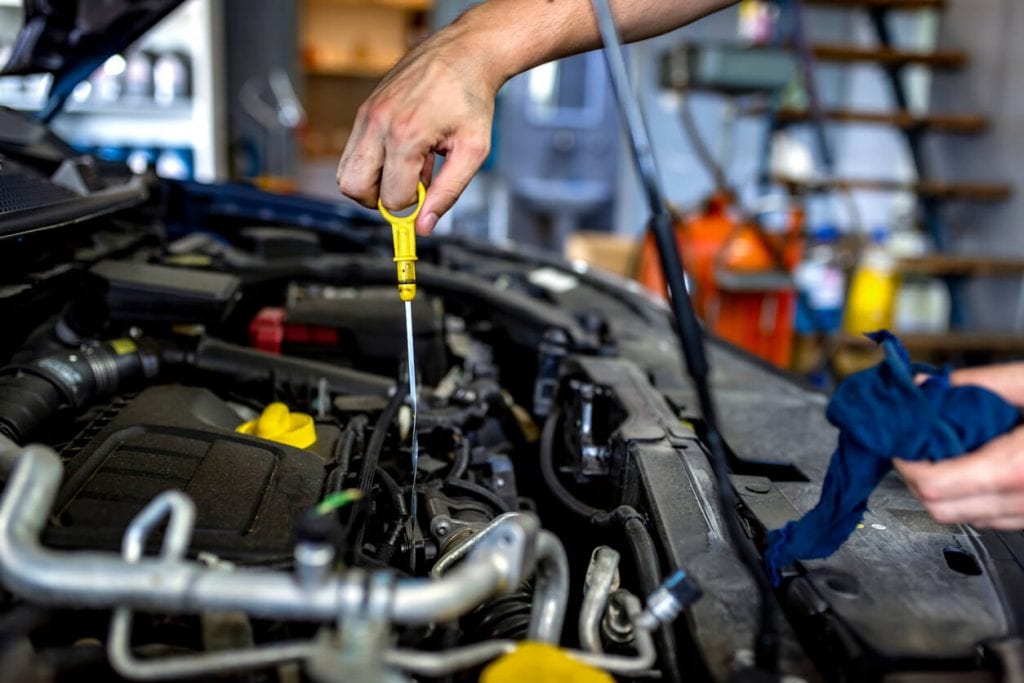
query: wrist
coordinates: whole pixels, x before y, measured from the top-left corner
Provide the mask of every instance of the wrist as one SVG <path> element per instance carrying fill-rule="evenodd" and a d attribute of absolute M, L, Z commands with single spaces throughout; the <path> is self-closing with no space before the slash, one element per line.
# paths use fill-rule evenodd
<path fill-rule="evenodd" d="M 563 25 L 565 10 L 551 12 L 546 21 L 522 20 L 523 15 L 529 17 L 538 11 L 535 3 L 522 0 L 488 0 L 465 12 L 444 31 L 450 31 L 450 47 L 454 58 L 463 60 L 470 59 L 494 94 L 511 78 L 531 68 L 561 56 L 566 38 Z M 510 21 L 509 14 L 521 18 Z M 566 3 L 565 9 L 576 4 Z"/>
<path fill-rule="evenodd" d="M 490 15 L 494 14 L 492 3 L 483 3 L 472 8 L 443 30 L 439 36 L 445 39 L 446 46 L 445 53 L 453 59 L 470 63 L 492 95 L 496 94 L 506 81 L 526 68 L 522 63 L 518 41 L 509 38 L 507 29 L 501 38 L 502 22 Z"/>

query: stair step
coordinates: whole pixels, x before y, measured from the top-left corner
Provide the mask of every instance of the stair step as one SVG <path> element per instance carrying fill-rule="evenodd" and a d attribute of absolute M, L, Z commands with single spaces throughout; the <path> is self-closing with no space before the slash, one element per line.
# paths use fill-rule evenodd
<path fill-rule="evenodd" d="M 930 254 L 925 256 L 900 259 L 898 268 L 902 274 L 921 274 L 941 276 L 1024 276 L 1024 259 L 1015 259 L 1002 257 L 961 255 Z"/>
<path fill-rule="evenodd" d="M 837 61 L 846 62 L 869 61 L 889 66 L 916 65 L 923 65 L 936 68 L 953 69 L 963 66 L 968 61 L 965 52 L 954 50 L 940 50 L 929 52 L 907 50 L 878 46 L 868 46 L 834 43 L 818 43 L 811 46 L 811 50 L 816 58 L 823 61 Z"/>
<path fill-rule="evenodd" d="M 851 7 L 865 7 L 871 9 L 918 10 L 942 10 L 946 4 L 945 0 L 804 0 L 810 5 L 846 8 Z"/>
<path fill-rule="evenodd" d="M 911 182 L 883 179 L 859 178 L 843 178 L 827 180 L 803 181 L 776 176 L 773 181 L 788 188 L 794 192 L 825 192 L 835 190 L 869 190 L 899 192 L 912 192 L 929 198 L 941 200 L 959 200 L 983 202 L 994 202 L 1006 200 L 1012 195 L 1011 185 L 999 183 L 919 181 Z"/>
<path fill-rule="evenodd" d="M 976 114 L 929 114 L 919 115 L 904 111 L 877 111 L 842 109 L 827 109 L 822 113 L 827 120 L 844 123 L 861 123 L 889 125 L 908 130 L 921 128 L 939 132 L 966 134 L 982 132 L 987 129 L 989 123 L 986 117 Z M 803 123 L 811 120 L 810 111 L 801 109 L 782 109 L 777 114 L 778 122 L 783 123 Z M 744 114 L 753 115 L 765 114 L 768 110 L 765 106 L 746 110 Z"/>

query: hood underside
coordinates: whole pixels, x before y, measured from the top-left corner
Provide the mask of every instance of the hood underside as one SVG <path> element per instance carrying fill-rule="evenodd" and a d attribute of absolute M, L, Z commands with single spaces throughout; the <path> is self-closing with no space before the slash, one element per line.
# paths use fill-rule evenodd
<path fill-rule="evenodd" d="M 24 0 L 24 20 L 9 61 L 0 74 L 19 75 L 35 73 L 52 73 L 54 78 L 48 100 L 39 117 L 47 121 L 57 112 L 76 85 L 87 77 L 109 57 L 125 49 L 180 4 L 183 0 Z"/>

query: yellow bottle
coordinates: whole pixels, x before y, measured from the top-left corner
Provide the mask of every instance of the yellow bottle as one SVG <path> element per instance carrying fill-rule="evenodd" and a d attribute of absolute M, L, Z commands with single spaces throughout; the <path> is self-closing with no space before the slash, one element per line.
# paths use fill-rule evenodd
<path fill-rule="evenodd" d="M 857 335 L 882 329 L 890 329 L 893 324 L 895 299 L 899 284 L 899 275 L 895 269 L 895 261 L 886 249 L 884 243 L 886 235 L 884 231 L 876 231 L 872 236 L 872 241 L 865 248 L 851 281 L 844 318 L 844 328 L 846 332 Z"/>

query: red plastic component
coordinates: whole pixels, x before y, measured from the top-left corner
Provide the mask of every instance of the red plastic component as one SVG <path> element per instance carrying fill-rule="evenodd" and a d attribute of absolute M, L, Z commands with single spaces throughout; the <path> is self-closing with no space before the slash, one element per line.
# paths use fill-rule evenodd
<path fill-rule="evenodd" d="M 260 310 L 250 323 L 248 331 L 251 346 L 260 350 L 276 354 L 280 354 L 282 350 L 282 344 L 285 337 L 285 321 L 286 313 L 285 309 L 277 307 L 267 307 Z"/>
<path fill-rule="evenodd" d="M 298 325 L 293 324 L 284 326 L 284 337 L 287 342 L 299 344 L 306 344 L 310 342 L 310 331 L 308 327 L 304 325 Z"/>
<path fill-rule="evenodd" d="M 337 346 L 339 342 L 339 337 L 337 329 L 328 327 L 315 326 L 310 329 L 312 343 L 321 346 Z"/>

